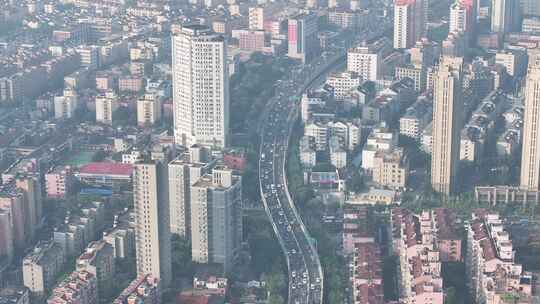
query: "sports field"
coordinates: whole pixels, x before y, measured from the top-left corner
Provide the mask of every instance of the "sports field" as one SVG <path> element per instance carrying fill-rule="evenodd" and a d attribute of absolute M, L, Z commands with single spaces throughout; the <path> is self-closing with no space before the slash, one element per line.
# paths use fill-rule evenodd
<path fill-rule="evenodd" d="M 95 152 L 91 151 L 74 151 L 74 152 L 68 159 L 63 162 L 63 164 L 68 165 L 75 167 L 79 167 L 88 163 L 92 161 L 92 157 L 94 156 Z"/>

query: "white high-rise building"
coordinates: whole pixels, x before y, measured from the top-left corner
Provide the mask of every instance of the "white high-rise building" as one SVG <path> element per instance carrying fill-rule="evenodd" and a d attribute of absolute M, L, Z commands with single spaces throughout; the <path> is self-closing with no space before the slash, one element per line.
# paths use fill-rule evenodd
<path fill-rule="evenodd" d="M 78 104 L 78 100 L 77 95 L 75 91 L 70 89 L 65 89 L 63 95 L 64 96 L 58 96 L 54 97 L 54 103 L 55 119 L 70 119 L 74 117 Z"/>
<path fill-rule="evenodd" d="M 368 46 L 360 46 L 355 48 L 349 49 L 347 53 L 347 70 L 358 73 L 359 76 L 364 80 L 376 81 L 380 77 L 381 73 L 381 55 L 380 51 Z"/>
<path fill-rule="evenodd" d="M 450 19 L 449 32 L 460 33 L 465 33 L 467 26 L 467 12 L 466 8 L 461 4 L 459 0 L 457 0 L 451 5 L 450 10 Z"/>
<path fill-rule="evenodd" d="M 425 20 L 423 0 L 396 0 L 394 6 L 394 49 L 404 49 L 412 47 L 422 36 L 425 30 Z"/>
<path fill-rule="evenodd" d="M 334 91 L 334 95 L 336 100 L 343 100 L 349 96 L 351 96 L 351 91 L 356 88 L 361 84 L 361 79 L 357 73 L 349 71 L 345 71 L 338 73 L 333 73 L 328 76 L 326 83 L 332 87 Z"/>
<path fill-rule="evenodd" d="M 455 0 L 455 2 L 451 5 L 450 10 L 450 16 L 449 33 L 460 33 L 465 34 L 470 36 L 468 37 L 474 37 L 475 27 L 476 29 L 477 9 L 478 5 L 477 0 Z"/>
<path fill-rule="evenodd" d="M 504 34 L 517 30 L 517 27 L 519 27 L 519 20 L 520 12 L 519 1 L 515 0 L 492 0 L 491 11 L 491 31 L 499 33 Z"/>
<path fill-rule="evenodd" d="M 136 216 L 136 226 L 135 230 L 136 240 L 137 275 L 140 276 L 150 274 L 160 279 L 164 287 L 168 286 L 171 280 L 171 240 L 170 227 L 167 165 L 159 161 L 142 161 L 134 165 L 133 178 L 133 190 L 134 208 Z"/>
<path fill-rule="evenodd" d="M 223 36 L 213 33 L 208 26 L 196 25 L 183 26 L 180 32 L 172 37 L 173 104 L 174 108 L 174 137 L 177 145 L 190 146 L 194 144 L 223 148 L 227 146 L 229 141 L 229 81 L 227 59 L 227 49 Z"/>
<path fill-rule="evenodd" d="M 96 97 L 95 101 L 96 111 L 96 122 L 97 122 L 109 125 L 113 125 L 113 115 L 118 107 L 117 96 L 113 91 L 107 91 L 104 95 L 100 95 Z"/>
<path fill-rule="evenodd" d="M 141 98 L 137 102 L 137 121 L 139 126 L 149 126 L 154 124 L 158 122 L 161 118 L 161 102 L 160 98 L 157 94 L 151 93 L 147 93 Z"/>
<path fill-rule="evenodd" d="M 463 100 L 462 95 L 462 58 L 452 57 L 443 57 L 440 65 L 434 76 L 433 113 L 433 129 L 432 133 L 433 139 L 431 171 L 431 178 L 432 186 L 435 191 L 449 195 L 456 191 L 458 174 L 460 146 L 460 134 L 462 127 Z"/>
<path fill-rule="evenodd" d="M 525 99 L 525 109 L 523 146 L 521 168 L 521 178 L 520 183 L 522 188 L 533 191 L 538 191 L 540 187 L 540 140 L 539 136 L 540 128 L 540 121 L 539 117 L 540 113 L 540 50 L 529 50 L 529 66 L 526 80 Z"/>

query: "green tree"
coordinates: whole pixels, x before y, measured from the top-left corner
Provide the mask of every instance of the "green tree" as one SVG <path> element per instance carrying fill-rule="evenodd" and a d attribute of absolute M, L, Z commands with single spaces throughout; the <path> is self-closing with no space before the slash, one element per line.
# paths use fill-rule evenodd
<path fill-rule="evenodd" d="M 94 162 L 98 162 L 102 161 L 106 158 L 107 154 L 105 151 L 101 150 L 98 150 L 92 157 L 92 161 Z"/>
<path fill-rule="evenodd" d="M 281 295 L 277 294 L 271 294 L 268 300 L 268 303 L 271 304 L 284 304 L 285 302 L 284 298 Z"/>
<path fill-rule="evenodd" d="M 176 278 L 186 277 L 190 278 L 193 274 L 194 269 L 194 265 L 192 261 L 191 247 L 191 243 L 188 239 L 178 236 L 180 235 L 173 234 L 171 241 L 171 249 L 172 253 L 171 257 L 172 263 L 173 276 L 176 280 Z"/>
<path fill-rule="evenodd" d="M 444 304 L 457 304 L 456 299 L 456 291 L 454 287 L 451 287 L 446 290 L 446 295 L 444 300 Z"/>

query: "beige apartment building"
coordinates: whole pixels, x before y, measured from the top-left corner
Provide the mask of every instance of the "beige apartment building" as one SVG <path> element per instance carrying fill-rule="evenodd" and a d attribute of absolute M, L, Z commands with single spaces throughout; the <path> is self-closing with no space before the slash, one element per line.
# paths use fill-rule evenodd
<path fill-rule="evenodd" d="M 116 94 L 112 91 L 108 91 L 103 95 L 97 96 L 95 100 L 96 116 L 96 122 L 111 125 L 113 124 L 113 115 L 118 107 L 118 103 Z"/>
<path fill-rule="evenodd" d="M 23 283 L 28 288 L 33 296 L 38 298 L 44 295 L 46 291 L 50 290 L 54 285 L 58 275 L 63 268 L 65 260 L 65 254 L 61 247 L 52 241 L 40 243 L 34 247 L 33 251 L 24 257 L 22 265 L 23 277 Z"/>
<path fill-rule="evenodd" d="M 41 224 L 43 204 L 41 189 L 41 183 L 39 174 L 21 174 L 15 177 L 15 185 L 23 194 L 25 202 L 25 224 L 28 228 L 27 233 L 28 240 L 34 240 L 36 232 L 39 228 Z"/>
<path fill-rule="evenodd" d="M 139 126 L 149 126 L 153 125 L 158 122 L 161 118 L 161 100 L 157 94 L 147 93 L 141 98 L 137 101 L 137 122 Z"/>
<path fill-rule="evenodd" d="M 171 255 L 169 206 L 167 165 L 159 161 L 150 161 L 146 160 L 135 164 L 133 174 L 133 184 L 134 206 L 136 217 L 136 249 L 137 271 L 138 276 L 150 274 L 160 279 L 164 286 L 169 285 L 171 278 Z"/>
<path fill-rule="evenodd" d="M 377 151 L 374 158 L 373 181 L 381 186 L 396 189 L 405 187 L 407 183 L 408 172 L 409 170 L 407 161 L 404 155 L 404 152 L 402 148 L 397 148 L 391 151 Z"/>
<path fill-rule="evenodd" d="M 442 61 L 437 70 L 434 76 L 434 105 L 432 130 L 433 141 L 431 171 L 431 180 L 433 189 L 437 192 L 449 195 L 456 191 L 458 174 L 460 146 L 460 137 L 462 126 L 463 105 L 462 90 L 462 58 L 453 58 L 443 57 Z"/>
<path fill-rule="evenodd" d="M 540 128 L 540 121 L 539 117 L 540 113 L 540 50 L 529 50 L 529 66 L 526 80 L 525 103 L 525 114 L 523 132 L 523 142 L 521 168 L 521 178 L 520 183 L 522 189 L 539 191 L 540 157 L 540 140 L 539 136 Z"/>
<path fill-rule="evenodd" d="M 114 290 L 115 260 L 114 250 L 112 246 L 103 240 L 91 242 L 86 249 L 84 253 L 80 255 L 76 262 L 76 269 L 79 271 L 87 271 L 96 277 L 100 297 L 109 297 Z"/>

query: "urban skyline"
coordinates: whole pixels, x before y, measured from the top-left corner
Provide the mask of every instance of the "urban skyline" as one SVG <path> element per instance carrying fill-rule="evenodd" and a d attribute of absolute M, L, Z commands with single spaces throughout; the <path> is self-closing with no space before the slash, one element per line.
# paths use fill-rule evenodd
<path fill-rule="evenodd" d="M 294 304 L 532 304 L 540 301 L 540 208 L 540 0 L 198 0 L 176 1 L 0 0 L 0 303 L 29 304 L 239 303 Z"/>

